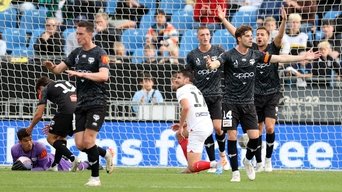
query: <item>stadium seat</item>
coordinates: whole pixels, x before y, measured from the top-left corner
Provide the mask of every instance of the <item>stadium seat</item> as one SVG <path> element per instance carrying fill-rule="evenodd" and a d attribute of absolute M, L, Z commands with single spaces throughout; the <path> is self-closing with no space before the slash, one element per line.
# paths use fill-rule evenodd
<path fill-rule="evenodd" d="M 114 15 L 116 11 L 117 4 L 117 0 L 108 0 L 107 3 L 106 10 L 104 11 L 108 14 Z"/>
<path fill-rule="evenodd" d="M 42 28 L 46 27 L 45 26 L 46 16 L 47 10 L 43 8 L 41 8 L 37 10 L 32 10 L 24 11 L 23 15 L 21 16 L 20 23 L 19 25 L 21 29 L 26 29 L 28 33 L 33 31 L 33 29 Z"/>
<path fill-rule="evenodd" d="M 181 38 L 180 46 L 179 57 L 184 58 L 185 58 L 190 51 L 198 47 L 199 41 L 198 43 L 197 34 L 197 30 L 195 29 L 191 29 L 193 30 L 188 30 L 184 32 L 183 36 Z"/>
<path fill-rule="evenodd" d="M 145 6 L 145 8 L 151 9 L 155 9 L 157 7 L 156 4 L 156 0 L 139 0 L 139 3 Z"/>
<path fill-rule="evenodd" d="M 139 48 L 135 50 L 132 56 L 132 59 L 131 60 L 133 64 L 142 64 L 144 60 L 144 48 Z"/>
<path fill-rule="evenodd" d="M 174 13 L 171 18 L 171 24 L 178 30 L 180 34 L 183 34 L 185 30 L 192 29 L 193 29 L 193 22 L 194 24 L 193 13 L 191 12 L 187 12 L 182 10 Z"/>
<path fill-rule="evenodd" d="M 338 17 L 338 16 L 342 14 L 342 11 L 331 10 L 329 11 L 328 11 L 324 14 L 323 19 L 334 19 Z"/>
<path fill-rule="evenodd" d="M 230 34 L 226 29 L 222 29 L 220 30 L 216 30 L 213 35 L 212 38 L 211 43 L 216 45 L 220 45 L 226 50 L 228 50 L 234 47 L 236 43 L 235 37 Z"/>
<path fill-rule="evenodd" d="M 231 23 L 236 27 L 238 27 L 242 25 L 248 25 L 252 26 L 252 27 L 256 25 L 257 15 L 257 11 L 240 11 L 236 12 L 232 18 L 232 19 Z"/>
<path fill-rule="evenodd" d="M 66 28 L 63 32 L 63 36 L 65 40 L 66 40 L 69 34 L 75 32 L 76 30 L 76 28 Z"/>
<path fill-rule="evenodd" d="M 145 38 L 147 31 L 143 29 L 126 29 L 123 33 L 121 37 L 121 41 L 124 45 L 127 51 L 127 52 L 132 53 L 137 49 L 139 48 L 143 48 L 143 47 L 145 43 Z"/>
<path fill-rule="evenodd" d="M 32 57 L 34 54 L 34 50 L 32 49 L 25 48 L 22 48 L 18 49 L 14 49 L 11 54 L 11 56 L 18 57 Z"/>
<path fill-rule="evenodd" d="M 4 30 L 3 34 L 2 34 L 5 41 L 6 41 L 7 49 L 12 51 L 15 49 L 25 48 L 26 46 L 27 41 L 26 36 L 26 31 L 25 29 L 17 28 L 8 28 Z"/>
<path fill-rule="evenodd" d="M 16 28 L 17 26 L 17 10 L 14 8 L 9 8 L 2 12 L 0 12 L 0 32 L 2 32 L 7 28 Z"/>
<path fill-rule="evenodd" d="M 159 4 L 159 8 L 163 10 L 165 13 L 173 15 L 172 14 L 175 12 L 180 10 L 184 8 L 185 4 L 184 5 L 184 0 L 171 0 L 173 1 L 167 0 L 160 0 Z"/>
<path fill-rule="evenodd" d="M 151 27 L 152 24 L 155 23 L 154 15 L 156 11 L 154 10 L 156 9 L 151 9 L 148 13 L 142 16 L 139 27 L 141 29 L 149 29 L 147 28 Z"/>
<path fill-rule="evenodd" d="M 45 28 L 37 28 L 39 29 L 34 29 L 32 32 L 29 42 L 29 44 L 28 48 L 32 50 L 33 50 L 33 46 L 36 42 L 37 38 L 39 38 L 41 34 L 45 31 Z"/>

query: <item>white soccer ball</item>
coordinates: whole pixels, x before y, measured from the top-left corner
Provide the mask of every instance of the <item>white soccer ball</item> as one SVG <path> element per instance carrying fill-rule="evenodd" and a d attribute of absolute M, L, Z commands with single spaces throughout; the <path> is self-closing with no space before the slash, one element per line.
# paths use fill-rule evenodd
<path fill-rule="evenodd" d="M 32 169 L 32 163 L 31 159 L 25 156 L 22 156 L 17 159 L 22 162 L 24 166 L 28 169 Z"/>
<path fill-rule="evenodd" d="M 248 133 L 243 134 L 242 136 L 238 137 L 237 141 L 240 146 L 242 149 L 246 149 L 247 148 L 247 144 L 249 140 L 249 138 L 247 134 Z"/>

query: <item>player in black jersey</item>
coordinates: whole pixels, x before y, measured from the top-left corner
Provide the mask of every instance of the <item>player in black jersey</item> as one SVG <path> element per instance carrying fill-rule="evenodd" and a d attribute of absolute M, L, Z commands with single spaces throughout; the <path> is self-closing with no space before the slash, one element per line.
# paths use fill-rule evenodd
<path fill-rule="evenodd" d="M 236 143 L 237 143 L 237 127 L 240 122 L 242 127 L 242 128 L 246 130 L 249 138 L 246 155 L 243 161 L 248 178 L 251 180 L 255 180 L 255 171 L 250 161 L 253 157 L 258 147 L 259 135 L 256 110 L 254 104 L 254 91 L 256 67 L 257 63 L 266 63 L 293 62 L 303 60 L 312 60 L 319 57 L 321 53 L 317 52 L 313 53 L 311 50 L 300 56 L 282 55 L 272 55 L 251 49 L 253 44 L 252 27 L 243 25 L 236 30 L 235 36 L 237 43 L 236 47 L 220 55 L 220 57 L 214 61 L 207 57 L 207 63 L 208 69 L 213 70 L 219 68 L 223 63 L 224 79 L 223 101 L 222 108 L 223 112 L 222 121 L 222 129 L 228 131 L 228 154 L 233 173 L 232 182 L 240 182 L 240 174 L 238 170 L 238 163 Z"/>
<path fill-rule="evenodd" d="M 37 90 L 39 100 L 35 114 L 30 124 L 26 129 L 27 134 L 31 134 L 33 129 L 37 123 L 41 120 L 47 104 L 48 100 L 57 105 L 57 112 L 54 116 L 51 122 L 49 127 L 49 131 L 47 135 L 47 139 L 48 143 L 56 149 L 55 156 L 54 160 L 49 170 L 54 171 L 58 171 L 58 165 L 63 155 L 70 160 L 73 164 L 73 168 L 76 169 L 74 166 L 80 160 L 76 157 L 73 154 L 67 147 L 67 143 L 66 139 L 67 135 L 72 136 L 74 125 L 73 127 L 74 118 L 73 114 L 76 107 L 76 103 L 77 99 L 76 94 L 76 89 L 70 82 L 66 81 L 54 81 L 45 76 L 43 76 L 37 80 L 36 87 L 36 92 Z"/>
<path fill-rule="evenodd" d="M 265 171 L 270 172 L 272 171 L 272 167 L 271 156 L 272 156 L 275 137 L 274 129 L 277 117 L 278 105 L 279 101 L 282 96 L 280 89 L 280 81 L 278 73 L 278 64 L 272 65 L 270 63 L 256 63 L 255 90 L 255 105 L 258 117 L 259 137 L 259 147 L 256 153 L 256 159 L 257 163 L 256 170 L 258 172 L 263 171 L 261 151 L 262 135 L 264 124 L 266 129 L 266 148 Z M 279 55 L 285 30 L 287 18 L 287 14 L 284 8 L 282 6 L 281 11 L 282 19 L 278 33 L 272 42 L 268 44 L 270 33 L 265 27 L 258 27 L 256 35 L 256 43 L 253 43 L 252 49 L 258 50 L 264 52 L 274 55 Z M 218 12 L 219 17 L 228 31 L 234 36 L 237 29 L 225 18 L 226 11 L 219 7 Z"/>
<path fill-rule="evenodd" d="M 216 69 L 214 70 L 208 70 L 206 63 L 206 58 L 210 57 L 212 61 L 217 59 L 219 55 L 225 51 L 224 49 L 216 45 L 211 45 L 210 43 L 211 37 L 209 29 L 206 27 L 199 27 L 197 31 L 197 37 L 199 41 L 199 47 L 193 50 L 188 54 L 186 59 L 187 63 L 186 67 L 193 71 L 195 79 L 194 85 L 201 91 L 204 97 L 207 104 L 214 127 L 216 134 L 216 139 L 218 143 L 220 154 L 221 162 L 223 166 L 224 170 L 228 170 L 230 167 L 227 161 L 225 150 L 225 135 L 221 128 L 221 113 L 222 99 L 221 80 L 222 76 L 221 70 Z M 215 161 L 215 148 L 214 144 L 213 135 L 210 135 L 205 142 L 205 147 L 210 161 Z M 210 169 L 211 173 L 216 171 L 214 169 Z"/>
<path fill-rule="evenodd" d="M 113 167 L 112 156 L 110 152 L 98 147 L 95 142 L 98 133 L 104 121 L 106 113 L 106 108 L 107 96 L 105 83 L 109 80 L 109 60 L 105 51 L 101 48 L 95 45 L 92 41 L 92 35 L 94 31 L 94 24 L 86 21 L 82 21 L 77 24 L 76 38 L 81 47 L 74 49 L 69 56 L 63 61 L 60 64 L 56 65 L 50 61 L 45 61 L 43 64 L 51 71 L 56 74 L 66 71 L 71 76 L 76 76 L 77 98 L 77 105 L 75 113 L 76 119 L 75 141 L 77 148 L 88 154 L 88 160 L 91 166 L 91 177 L 85 185 L 88 186 L 100 186 L 101 184 L 99 177 L 99 155 L 106 157 L 107 164 L 106 167 L 108 173 L 113 172 Z"/>

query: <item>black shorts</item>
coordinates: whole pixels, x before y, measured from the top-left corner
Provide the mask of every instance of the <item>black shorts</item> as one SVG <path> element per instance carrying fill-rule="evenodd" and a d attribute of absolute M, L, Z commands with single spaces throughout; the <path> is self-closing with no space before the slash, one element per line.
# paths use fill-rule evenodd
<path fill-rule="evenodd" d="M 222 117 L 222 96 L 213 96 L 211 97 L 204 97 L 205 100 L 210 114 L 212 120 L 217 119 L 221 119 Z"/>
<path fill-rule="evenodd" d="M 253 104 L 231 104 L 223 103 L 222 106 L 222 130 L 226 131 L 227 130 L 237 130 L 237 127 L 239 123 L 240 123 L 243 130 L 247 130 L 258 129 L 257 118 L 255 107 Z"/>
<path fill-rule="evenodd" d="M 282 94 L 280 93 L 274 93 L 276 94 L 264 95 L 256 95 L 255 98 L 255 105 L 257 113 L 258 118 L 258 122 L 264 122 L 266 117 L 277 119 L 278 113 L 278 107 L 280 98 L 282 98 Z"/>
<path fill-rule="evenodd" d="M 77 108 L 75 112 L 76 118 L 76 128 L 75 132 L 78 132 L 85 131 L 85 129 L 89 129 L 94 130 L 98 132 L 101 128 L 101 127 L 104 122 L 106 114 L 106 107 L 104 106 L 90 106 L 88 107 L 81 107 Z"/>
<path fill-rule="evenodd" d="M 74 114 L 63 114 L 57 113 L 53 118 L 50 124 L 50 125 L 49 133 L 59 136 L 64 137 L 68 136 L 66 135 L 72 136 L 75 128 L 74 123 Z"/>

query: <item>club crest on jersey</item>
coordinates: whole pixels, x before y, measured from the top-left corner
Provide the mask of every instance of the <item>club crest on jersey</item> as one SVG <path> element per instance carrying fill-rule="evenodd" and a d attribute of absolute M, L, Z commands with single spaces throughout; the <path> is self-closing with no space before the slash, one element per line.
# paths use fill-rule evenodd
<path fill-rule="evenodd" d="M 200 65 L 201 63 L 199 58 L 196 58 L 196 62 L 195 60 L 196 65 Z"/>
<path fill-rule="evenodd" d="M 94 114 L 93 117 L 94 120 L 97 121 L 100 119 L 100 116 L 96 114 Z"/>
<path fill-rule="evenodd" d="M 94 63 L 95 59 L 93 57 L 89 57 L 88 60 L 89 64 L 90 64 Z"/>
<path fill-rule="evenodd" d="M 249 61 L 250 65 L 254 65 L 255 61 L 255 59 L 250 59 Z"/>
<path fill-rule="evenodd" d="M 238 68 L 238 61 L 236 59 L 233 64 L 234 68 Z"/>

